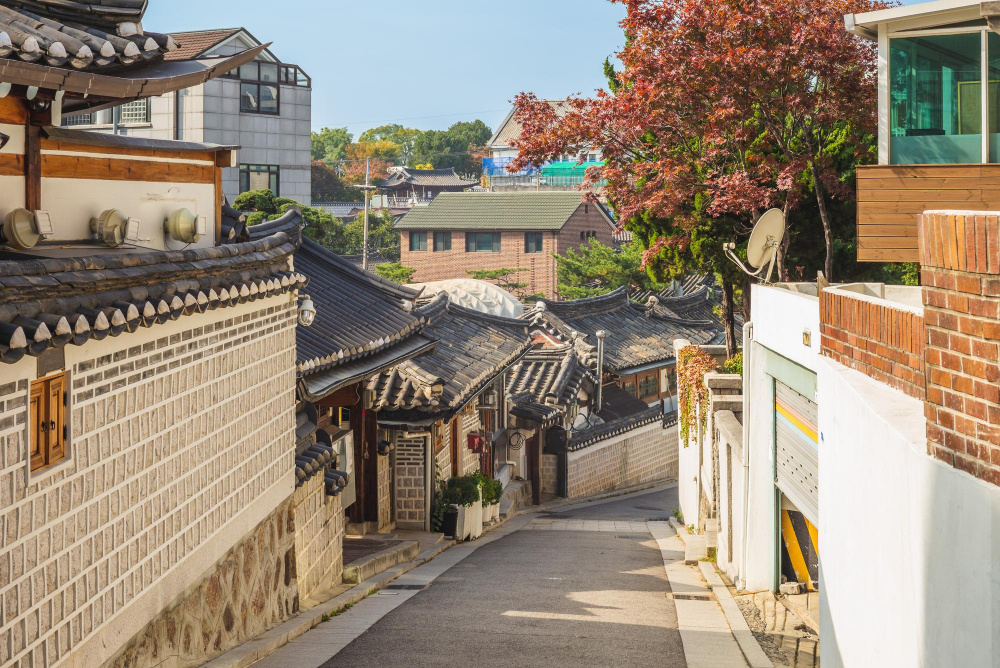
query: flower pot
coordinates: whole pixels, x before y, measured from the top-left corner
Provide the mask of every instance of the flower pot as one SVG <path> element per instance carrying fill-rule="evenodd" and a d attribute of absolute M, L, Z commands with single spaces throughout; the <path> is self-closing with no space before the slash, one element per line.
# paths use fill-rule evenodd
<path fill-rule="evenodd" d="M 499 502 L 490 506 L 491 512 L 492 517 L 493 521 L 499 521 L 500 517 L 500 506 Z"/>
<path fill-rule="evenodd" d="M 442 533 L 446 536 L 454 537 L 456 535 L 458 528 L 459 511 L 456 506 L 452 505 L 445 509 L 444 514 L 442 528 Z"/>
<path fill-rule="evenodd" d="M 481 507 L 482 521 L 484 525 L 488 523 L 492 520 L 492 506 L 484 504 Z"/>
<path fill-rule="evenodd" d="M 454 535 L 454 539 L 460 542 L 466 539 L 470 533 L 470 527 L 469 523 L 470 519 L 468 509 L 463 506 L 455 506 L 457 509 L 456 528 L 456 532 Z"/>
<path fill-rule="evenodd" d="M 471 519 L 469 538 L 471 540 L 475 539 L 481 536 L 483 532 L 483 514 L 475 505 L 474 507 L 469 508 L 467 514 Z"/>

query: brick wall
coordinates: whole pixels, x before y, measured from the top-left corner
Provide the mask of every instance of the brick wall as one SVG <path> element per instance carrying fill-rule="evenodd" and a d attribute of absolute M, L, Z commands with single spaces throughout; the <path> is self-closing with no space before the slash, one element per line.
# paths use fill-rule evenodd
<path fill-rule="evenodd" d="M 985 481 L 1000 486 L 1000 366 L 997 361 L 1000 344 L 1000 228 L 997 214 L 924 213 L 920 220 L 921 257 L 927 337 L 926 356 L 927 391 L 925 408 L 929 451 L 933 456 Z"/>
<path fill-rule="evenodd" d="M 558 455 L 552 454 L 542 454 L 541 472 L 542 494 L 558 494 Z"/>
<path fill-rule="evenodd" d="M 286 295 L 233 308 L 189 316 L 157 327 L 65 349 L 70 382 L 68 460 L 52 469 L 29 475 L 26 450 L 27 392 L 37 368 L 33 357 L 4 368 L 4 383 L 0 384 L 0 565 L 0 665 L 45 666 L 66 660 L 101 666 L 190 588 L 212 573 L 213 565 L 292 496 L 294 470 L 295 303 Z"/>
<path fill-rule="evenodd" d="M 925 334 L 923 316 L 895 307 L 890 303 L 845 290 L 827 289 L 820 294 L 821 351 L 824 355 L 918 399 L 925 398 L 925 384 L 923 360 Z"/>
<path fill-rule="evenodd" d="M 569 498 L 580 498 L 642 483 L 663 480 L 676 474 L 678 457 L 676 433 L 670 435 L 674 430 L 665 430 L 658 421 L 569 454 L 568 473 Z"/>
<path fill-rule="evenodd" d="M 343 555 L 342 548 L 345 529 L 345 520 L 340 496 L 333 497 L 326 495 L 325 479 L 317 474 L 295 490 L 293 498 L 295 529 L 294 533 L 297 577 L 299 596 L 304 599 L 323 591 L 340 581 L 343 570 Z"/>
<path fill-rule="evenodd" d="M 424 492 L 425 478 L 424 453 L 427 436 L 421 435 L 404 436 L 401 432 L 393 432 L 394 436 L 396 461 L 395 475 L 396 495 L 396 517 L 398 527 L 422 527 L 425 520 L 425 496 Z"/>
<path fill-rule="evenodd" d="M 595 205 L 582 204 L 558 233 L 543 231 L 543 253 L 524 253 L 525 231 L 501 231 L 501 249 L 500 253 L 484 252 L 466 253 L 465 230 L 452 230 L 452 251 L 433 251 L 433 233 L 428 231 L 428 251 L 409 251 L 409 231 L 402 231 L 401 261 L 403 265 L 415 268 L 414 283 L 456 278 L 469 278 L 467 270 L 480 270 L 504 268 L 525 268 L 517 276 L 517 281 L 527 283 L 526 294 L 541 293 L 550 298 L 556 297 L 556 266 L 552 253 L 564 254 L 568 248 L 577 248 L 585 241 L 579 237 L 581 233 L 596 232 L 598 241 L 606 245 L 613 244 L 613 231 Z"/>
<path fill-rule="evenodd" d="M 460 437 L 458 450 L 462 464 L 460 468 L 461 475 L 467 475 L 480 469 L 480 455 L 468 448 L 468 434 L 477 431 L 482 427 L 479 410 L 475 409 L 474 410 L 464 411 L 459 415 L 460 423 Z"/>

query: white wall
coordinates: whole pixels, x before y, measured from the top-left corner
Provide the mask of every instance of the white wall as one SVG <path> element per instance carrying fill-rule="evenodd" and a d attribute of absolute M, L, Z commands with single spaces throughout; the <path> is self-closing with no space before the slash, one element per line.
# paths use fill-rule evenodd
<path fill-rule="evenodd" d="M 1000 490 L 927 456 L 923 403 L 825 358 L 819 366 L 820 434 L 821 645 L 823 666 L 962 666 L 966 668 L 1000 665 L 1000 571 L 995 566 L 1000 563 Z"/>
<path fill-rule="evenodd" d="M 816 297 L 782 288 L 753 285 L 752 290 L 752 338 L 749 356 L 744 355 L 744 411 L 742 416 L 744 427 L 744 463 L 748 482 L 743 557 L 745 579 L 744 588 L 751 590 L 773 589 L 775 584 L 776 560 L 776 498 L 774 482 L 773 379 L 764 369 L 768 350 L 813 372 L 819 363 L 820 338 L 819 327 L 819 303 Z M 810 345 L 803 344 L 803 332 L 808 330 L 811 335 Z"/>

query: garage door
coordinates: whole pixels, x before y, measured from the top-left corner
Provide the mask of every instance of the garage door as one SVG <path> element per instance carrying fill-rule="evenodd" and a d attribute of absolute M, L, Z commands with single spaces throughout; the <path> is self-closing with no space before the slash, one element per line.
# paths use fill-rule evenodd
<path fill-rule="evenodd" d="M 775 434 L 776 484 L 812 524 L 819 525 L 818 487 L 818 457 L 817 404 L 779 381 L 775 381 Z"/>

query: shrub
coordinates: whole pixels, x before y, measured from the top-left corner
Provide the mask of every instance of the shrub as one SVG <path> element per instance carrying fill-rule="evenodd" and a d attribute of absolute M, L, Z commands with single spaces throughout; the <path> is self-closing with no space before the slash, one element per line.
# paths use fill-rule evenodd
<path fill-rule="evenodd" d="M 741 352 L 725 361 L 723 368 L 724 372 L 728 374 L 735 374 L 743 376 L 743 353 Z"/>

